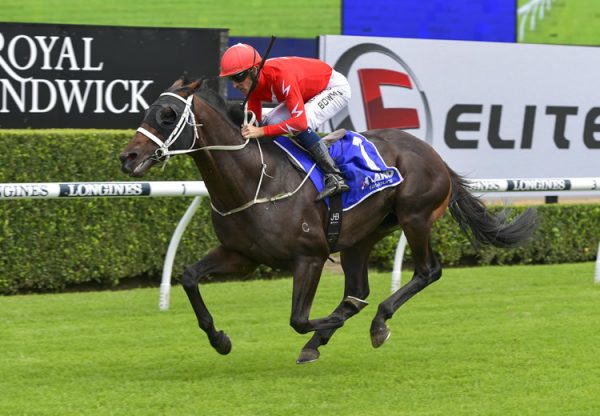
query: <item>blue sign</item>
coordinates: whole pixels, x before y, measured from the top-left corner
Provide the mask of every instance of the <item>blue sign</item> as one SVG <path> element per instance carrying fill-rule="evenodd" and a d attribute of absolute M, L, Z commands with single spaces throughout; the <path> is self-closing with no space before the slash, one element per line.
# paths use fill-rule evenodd
<path fill-rule="evenodd" d="M 342 35 L 350 35 L 460 40 L 507 42 L 516 42 L 517 2 L 504 0 L 395 0 L 370 0 L 366 8 L 364 0 L 344 0 L 342 14 Z"/>

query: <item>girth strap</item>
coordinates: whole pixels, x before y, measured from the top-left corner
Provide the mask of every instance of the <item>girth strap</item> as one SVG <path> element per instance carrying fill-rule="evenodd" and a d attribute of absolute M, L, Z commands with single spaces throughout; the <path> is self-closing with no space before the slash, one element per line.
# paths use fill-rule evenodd
<path fill-rule="evenodd" d="M 329 197 L 329 210 L 327 232 L 327 239 L 329 246 L 331 252 L 335 252 L 340 233 L 341 233 L 342 221 L 343 210 L 342 203 L 342 194 L 337 194 Z"/>

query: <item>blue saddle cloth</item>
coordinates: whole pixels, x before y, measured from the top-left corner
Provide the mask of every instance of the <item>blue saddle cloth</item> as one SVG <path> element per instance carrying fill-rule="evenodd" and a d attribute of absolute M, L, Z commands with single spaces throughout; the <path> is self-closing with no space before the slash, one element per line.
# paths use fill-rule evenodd
<path fill-rule="evenodd" d="M 375 146 L 363 136 L 350 130 L 345 135 L 329 147 L 330 154 L 335 161 L 346 180 L 350 190 L 342 194 L 343 211 L 351 209 L 371 195 L 386 188 L 396 186 L 401 183 L 403 179 L 397 168 L 387 166 L 379 154 Z M 306 172 L 310 172 L 310 178 L 319 193 L 324 189 L 324 176 L 321 170 L 317 167 L 311 170 L 315 163 L 307 151 L 294 141 L 284 135 L 274 139 L 275 143 L 287 153 Z M 325 198 L 325 202 L 329 207 L 329 198 Z"/>

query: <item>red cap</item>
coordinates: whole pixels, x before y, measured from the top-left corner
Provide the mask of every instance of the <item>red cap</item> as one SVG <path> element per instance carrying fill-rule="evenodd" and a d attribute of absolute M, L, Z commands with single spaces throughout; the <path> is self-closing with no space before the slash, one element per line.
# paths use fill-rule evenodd
<path fill-rule="evenodd" d="M 245 44 L 237 43 L 226 50 L 221 60 L 221 71 L 219 75 L 221 77 L 233 75 L 244 71 L 254 66 L 258 66 L 262 59 L 260 55 L 252 46 Z"/>

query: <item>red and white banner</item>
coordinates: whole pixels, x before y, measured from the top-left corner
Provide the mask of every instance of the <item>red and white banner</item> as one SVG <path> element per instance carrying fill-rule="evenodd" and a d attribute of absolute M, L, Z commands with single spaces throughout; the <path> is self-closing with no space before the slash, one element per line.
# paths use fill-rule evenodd
<path fill-rule="evenodd" d="M 321 36 L 319 57 L 347 76 L 352 88 L 352 99 L 347 111 L 333 119 L 328 128 L 333 129 L 343 127 L 358 131 L 376 128 L 394 127 L 403 128 L 431 144 L 451 167 L 459 173 L 478 178 L 543 177 L 597 177 L 600 172 L 600 76 L 600 49 L 592 47 L 538 45 L 339 36 Z"/>

